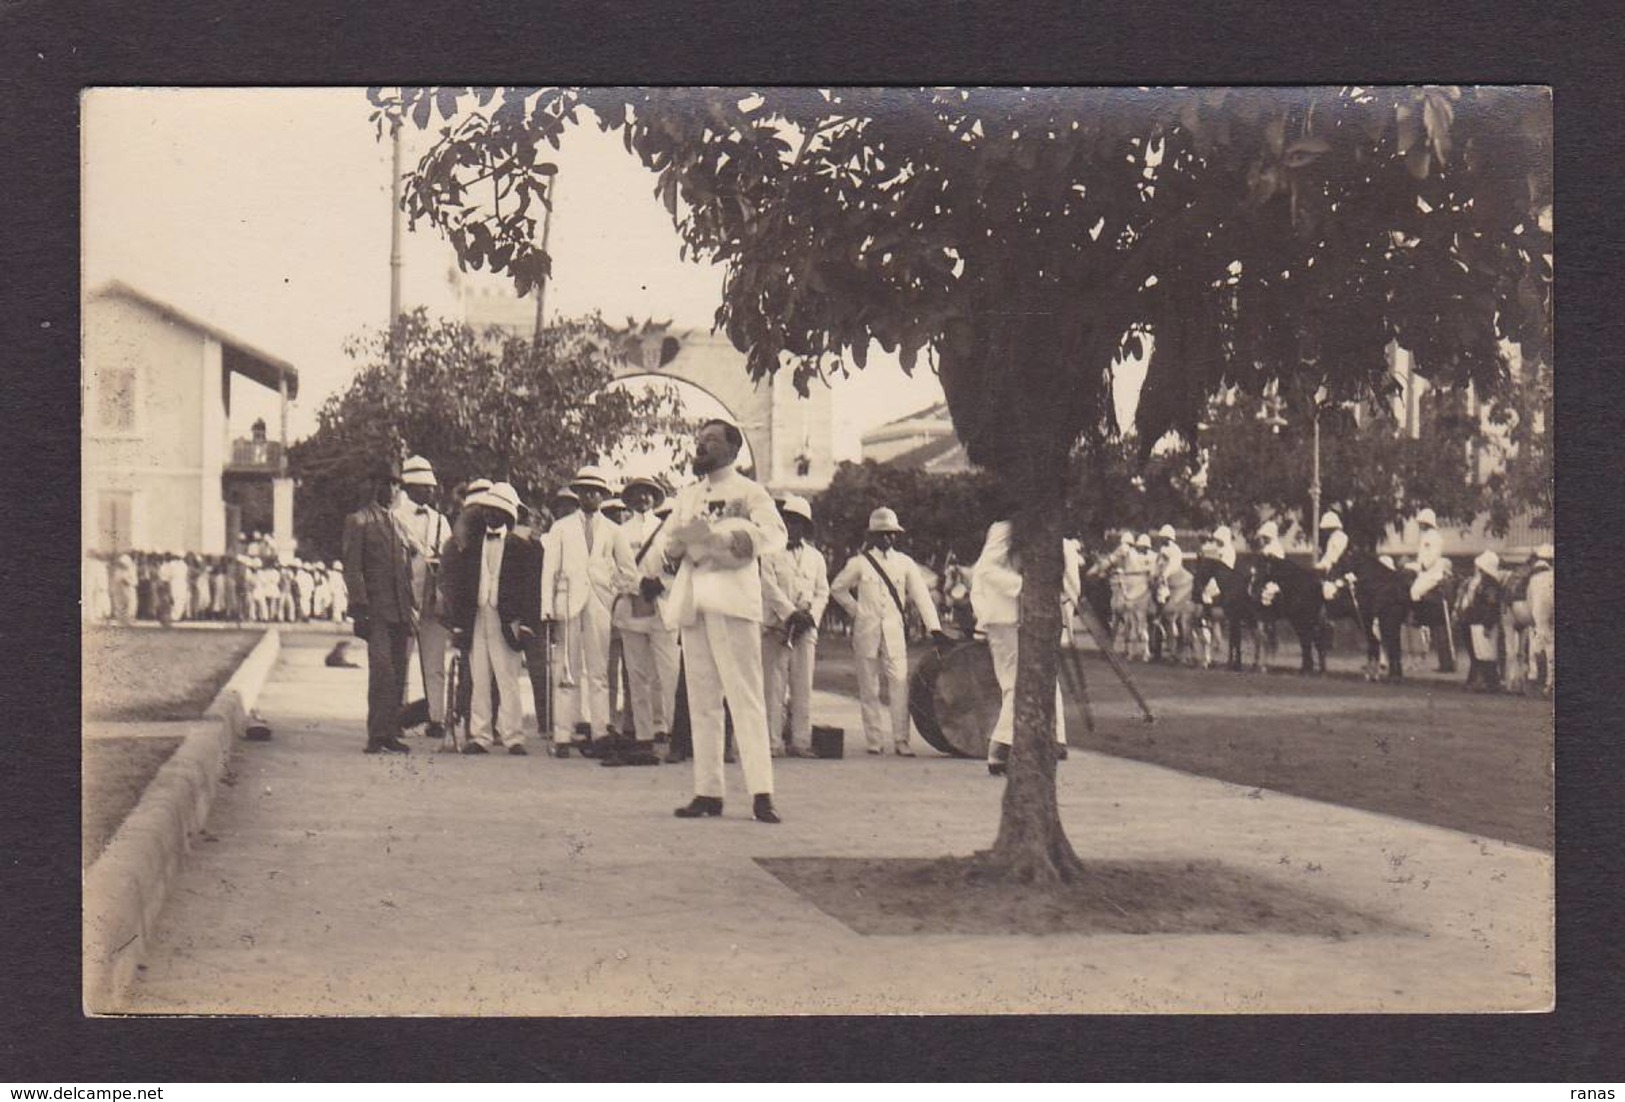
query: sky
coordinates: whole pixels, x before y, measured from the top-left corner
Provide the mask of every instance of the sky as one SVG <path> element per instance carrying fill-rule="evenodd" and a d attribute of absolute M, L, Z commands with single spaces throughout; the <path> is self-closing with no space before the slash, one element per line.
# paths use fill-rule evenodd
<path fill-rule="evenodd" d="M 346 338 L 387 324 L 389 307 L 390 147 L 375 139 L 364 89 L 118 89 L 89 89 L 84 101 L 82 257 L 86 289 L 119 278 L 293 363 L 300 371 L 300 396 L 290 412 L 290 434 L 297 439 L 313 430 L 321 402 L 344 387 L 356 366 L 342 352 Z M 653 192 L 654 176 L 590 122 L 570 131 L 563 140 L 550 244 L 555 273 L 547 291 L 548 317 L 600 312 L 612 323 L 652 317 L 686 327 L 710 327 L 721 296 L 721 270 L 679 259 L 679 236 Z M 912 378 L 876 347 L 866 370 L 836 383 L 837 458 L 856 458 L 860 432 L 943 400 L 940 386 L 923 363 Z M 403 239 L 403 308 L 426 305 L 432 314 L 454 316 L 452 250 L 425 225 Z M 234 388 L 232 431 L 244 434 L 255 416 L 275 422 L 275 395 L 246 382 Z M 407 128 L 403 166 L 410 167 L 435 136 Z"/>

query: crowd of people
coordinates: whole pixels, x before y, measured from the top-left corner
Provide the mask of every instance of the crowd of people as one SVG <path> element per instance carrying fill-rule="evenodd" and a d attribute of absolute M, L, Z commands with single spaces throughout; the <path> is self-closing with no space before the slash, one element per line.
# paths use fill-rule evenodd
<path fill-rule="evenodd" d="M 87 621 L 123 624 L 147 620 L 167 625 L 182 622 L 284 623 L 345 620 L 349 602 L 341 564 L 279 559 L 273 552 L 256 547 L 254 553 L 219 555 L 151 551 L 85 552 L 82 565 L 82 615 Z"/>

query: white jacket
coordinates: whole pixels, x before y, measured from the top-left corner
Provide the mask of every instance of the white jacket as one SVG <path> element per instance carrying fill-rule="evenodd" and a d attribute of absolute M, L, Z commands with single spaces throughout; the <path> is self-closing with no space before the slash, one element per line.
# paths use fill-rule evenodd
<path fill-rule="evenodd" d="M 827 564 L 822 552 L 804 540 L 795 550 L 786 548 L 761 558 L 764 626 L 779 627 L 796 610 L 807 610 L 811 615 L 815 626 L 822 620 L 830 595 Z"/>
<path fill-rule="evenodd" d="M 890 655 L 902 656 L 906 649 L 906 634 L 903 618 L 887 587 L 863 553 L 858 553 L 847 562 L 830 586 L 831 596 L 853 619 L 853 651 L 859 657 L 873 657 L 879 653 L 883 640 Z M 919 567 L 908 555 L 894 549 L 885 553 L 874 549 L 870 553 L 891 580 L 900 600 L 915 607 L 929 632 L 942 630 L 938 614 Z"/>
<path fill-rule="evenodd" d="M 1023 580 L 1010 561 L 1012 529 L 1008 521 L 999 521 L 990 526 L 980 555 L 971 572 L 971 603 L 978 627 L 1019 624 L 1019 599 Z M 1076 605 L 1081 595 L 1081 557 L 1075 543 L 1069 539 L 1062 542 L 1063 557 L 1062 600 Z"/>
<path fill-rule="evenodd" d="M 643 633 L 664 629 L 658 606 L 650 615 L 637 616 L 634 602 L 639 602 L 639 585 L 644 575 L 644 570 L 655 550 L 652 546 L 645 554 L 642 547 L 662 528 L 661 519 L 651 511 L 643 514 L 632 512 L 620 527 L 634 560 L 634 570 L 625 577 L 622 594 L 614 605 L 613 625 L 618 628 Z"/>
<path fill-rule="evenodd" d="M 695 624 L 701 614 L 720 614 L 759 623 L 762 617 L 762 591 L 759 559 L 785 547 L 787 532 L 769 493 L 758 484 L 730 467 L 677 491 L 670 516 L 644 559 L 640 573 L 647 577 L 664 577 L 669 592 L 661 610 L 666 627 L 674 629 Z M 718 560 L 701 547 L 682 547 L 677 535 L 697 519 L 707 517 L 717 524 L 749 536 L 749 558 L 737 563 Z"/>
<path fill-rule="evenodd" d="M 544 618 L 564 619 L 580 615 L 591 596 L 609 610 L 634 572 L 633 559 L 626 537 L 621 528 L 600 513 L 580 511 L 560 519 L 542 538 L 544 559 L 541 580 L 541 607 Z M 586 539 L 587 524 L 592 524 L 593 544 L 589 554 Z M 562 592 L 559 583 L 562 576 L 569 592 Z"/>

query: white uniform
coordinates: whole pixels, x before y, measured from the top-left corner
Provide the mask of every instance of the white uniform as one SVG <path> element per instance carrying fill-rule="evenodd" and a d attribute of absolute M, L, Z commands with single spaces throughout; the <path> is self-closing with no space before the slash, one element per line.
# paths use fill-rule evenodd
<path fill-rule="evenodd" d="M 1159 581 L 1171 582 L 1184 568 L 1184 553 L 1172 539 L 1168 539 L 1161 548 L 1156 551 L 1152 575 Z"/>
<path fill-rule="evenodd" d="M 1335 569 L 1340 562 L 1350 542 L 1347 534 L 1341 529 L 1333 529 L 1328 537 L 1325 550 L 1321 558 L 1316 565 L 1316 570 L 1329 576 Z"/>
<path fill-rule="evenodd" d="M 608 670 L 612 607 L 635 573 L 632 553 L 622 528 L 598 512 L 581 511 L 559 520 L 543 538 L 542 615 L 569 623 L 559 629 L 568 634 L 569 661 L 578 683 L 576 687 L 559 689 L 554 709 L 554 741 L 561 744 L 569 743 L 577 719 L 591 723 L 593 739 L 604 737 L 610 720 Z"/>
<path fill-rule="evenodd" d="M 499 585 L 506 542 L 505 537 L 496 539 L 482 537 L 478 544 L 482 558 L 477 591 L 475 615 L 469 657 L 469 675 L 472 689 L 469 718 L 469 738 L 489 748 L 493 743 L 493 725 L 505 746 L 521 746 L 525 740 L 521 690 L 522 654 L 509 646 L 504 636 L 498 606 Z M 492 695 L 493 680 L 499 699 L 494 709 Z"/>
<path fill-rule="evenodd" d="M 971 600 L 978 627 L 987 637 L 1001 694 L 1001 705 L 991 744 L 1010 746 L 1013 740 L 1015 688 L 1018 664 L 1019 600 L 1023 579 L 1010 563 L 1011 527 L 1008 521 L 999 521 L 990 526 L 980 555 L 971 573 Z M 1062 600 L 1075 606 L 1081 595 L 1079 572 L 1080 561 L 1070 541 L 1063 541 Z M 1055 735 L 1058 743 L 1066 744 L 1062 694 L 1057 683 L 1055 709 Z"/>
<path fill-rule="evenodd" d="M 668 728 L 673 706 L 666 701 L 675 697 L 678 654 L 676 633 L 665 627 L 657 606 L 645 606 L 638 589 L 642 569 L 653 549 L 643 554 L 644 547 L 661 526 L 661 521 L 652 512 L 634 513 L 620 526 L 635 562 L 635 570 L 625 575 L 622 594 L 616 600 L 611 623 L 619 631 L 628 674 L 633 719 L 638 739 L 647 741 Z"/>
<path fill-rule="evenodd" d="M 1443 557 L 1443 537 L 1435 527 L 1423 527 L 1420 536 L 1416 564 L 1418 572 L 1411 589 L 1411 601 L 1419 601 L 1440 583 L 1449 571 L 1449 562 Z"/>
<path fill-rule="evenodd" d="M 1279 560 L 1285 559 L 1286 553 L 1283 545 L 1278 535 L 1270 535 L 1264 540 L 1260 552 L 1262 556 Z"/>
<path fill-rule="evenodd" d="M 773 775 L 762 686 L 761 630 L 762 590 L 758 559 L 786 546 L 786 530 L 768 491 L 729 466 L 677 492 L 670 517 L 643 561 L 643 575 L 664 578 L 669 592 L 661 610 L 667 627 L 680 630 L 692 732 L 695 796 L 723 798 L 724 705 L 732 716 L 734 735 L 747 787 L 754 796 L 773 793 Z M 707 517 L 724 530 L 696 546 L 685 546 L 679 536 Z M 725 541 L 735 547 L 748 541 L 746 556 L 737 560 L 717 554 L 717 545 Z M 745 540 L 726 540 L 729 532 Z"/>
<path fill-rule="evenodd" d="M 427 506 L 416 506 L 404 495 L 394 512 L 400 528 L 406 534 L 413 593 L 419 613 L 415 639 L 421 676 L 431 723 L 444 724 L 447 687 L 446 689 L 450 633 L 437 614 L 438 585 L 429 585 L 431 571 L 438 568 L 442 551 L 451 536 L 450 524 L 442 514 Z"/>
<path fill-rule="evenodd" d="M 831 597 L 852 617 L 852 640 L 867 748 L 878 753 L 884 746 L 885 715 L 880 702 L 880 678 L 883 672 L 889 688 L 891 741 L 901 750 L 909 744 L 906 633 L 902 611 L 874 567 L 862 553 L 852 556 L 831 584 Z M 868 552 L 888 576 L 900 601 L 913 604 L 929 632 L 941 631 L 940 621 L 918 565 L 907 555 L 894 549 Z"/>
<path fill-rule="evenodd" d="M 788 742 L 808 750 L 811 745 L 811 699 L 817 640 L 817 625 L 822 620 L 830 595 L 826 558 L 817 548 L 804 541 L 798 547 L 777 552 L 760 559 L 764 600 L 762 642 L 767 721 L 770 745 L 784 750 L 784 716 L 786 691 L 789 697 L 791 730 Z M 809 612 L 815 626 L 789 645 L 783 622 L 798 609 Z"/>

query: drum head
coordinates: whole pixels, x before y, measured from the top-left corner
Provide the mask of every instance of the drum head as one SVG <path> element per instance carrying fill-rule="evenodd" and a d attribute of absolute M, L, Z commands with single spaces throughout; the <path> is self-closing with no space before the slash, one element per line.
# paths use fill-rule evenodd
<path fill-rule="evenodd" d="M 934 748 L 949 755 L 985 759 L 999 710 L 1001 697 L 989 648 L 984 641 L 969 641 L 959 644 L 942 656 L 932 651 L 918 664 L 910 686 L 910 712 L 923 737 Z"/>

